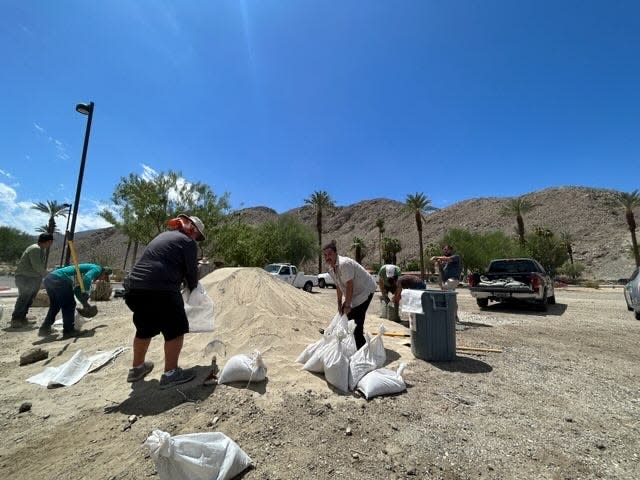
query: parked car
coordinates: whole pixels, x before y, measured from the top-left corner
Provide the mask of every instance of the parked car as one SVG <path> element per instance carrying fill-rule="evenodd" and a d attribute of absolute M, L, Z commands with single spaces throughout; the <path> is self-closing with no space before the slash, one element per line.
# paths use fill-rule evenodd
<path fill-rule="evenodd" d="M 634 311 L 636 320 L 640 320 L 640 267 L 637 267 L 626 284 L 624 288 L 624 294 L 627 305 L 628 311 Z"/>
<path fill-rule="evenodd" d="M 318 284 L 319 288 L 336 287 L 335 283 L 333 279 L 329 274 L 329 273 L 324 272 L 326 273 L 320 273 L 318 276 Z"/>
<path fill-rule="evenodd" d="M 264 269 L 269 273 L 275 277 L 298 288 L 301 288 L 305 291 L 312 292 L 313 286 L 318 286 L 318 277 L 315 275 L 306 275 L 302 272 L 298 271 L 297 267 L 288 263 L 275 263 L 271 264 L 265 265 Z"/>

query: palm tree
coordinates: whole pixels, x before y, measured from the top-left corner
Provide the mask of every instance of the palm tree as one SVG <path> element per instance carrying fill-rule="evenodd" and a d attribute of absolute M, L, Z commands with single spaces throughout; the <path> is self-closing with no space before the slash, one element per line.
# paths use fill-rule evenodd
<path fill-rule="evenodd" d="M 319 247 L 318 254 L 318 273 L 322 272 L 322 227 L 323 211 L 329 211 L 335 208 L 335 204 L 326 191 L 314 191 L 310 197 L 304 200 L 305 206 L 314 208 L 316 215 L 316 228 L 318 235 L 318 243 Z"/>
<path fill-rule="evenodd" d="M 574 265 L 573 253 L 572 249 L 573 237 L 570 233 L 566 232 L 561 232 L 560 237 L 561 244 L 565 247 L 570 260 L 571 265 Z"/>
<path fill-rule="evenodd" d="M 68 212 L 68 204 L 48 200 L 46 203 L 40 202 L 33 204 L 31 208 L 47 214 L 49 217 L 48 223 L 43 233 L 49 233 L 53 235 L 56 231 L 56 226 L 55 217 L 59 216 L 66 217 Z M 47 266 L 49 254 L 49 249 L 47 249 L 45 257 L 45 269 Z"/>
<path fill-rule="evenodd" d="M 363 239 L 357 237 L 354 237 L 352 242 L 351 249 L 355 251 L 355 259 L 360 265 L 363 259 L 366 255 L 366 246 Z"/>
<path fill-rule="evenodd" d="M 420 259 L 421 277 L 424 281 L 426 278 L 425 271 L 424 253 L 422 231 L 422 222 L 425 211 L 432 211 L 437 209 L 431 205 L 431 201 L 427 196 L 422 193 L 416 193 L 414 194 L 408 194 L 405 200 L 403 210 L 414 214 L 418 233 Z"/>
<path fill-rule="evenodd" d="M 384 237 L 382 241 L 383 249 L 383 258 L 385 263 L 397 264 L 397 255 L 402 249 L 401 243 L 398 239 L 389 237 Z"/>
<path fill-rule="evenodd" d="M 614 204 L 625 209 L 625 215 L 627 224 L 631 235 L 632 249 L 635 260 L 636 266 L 640 268 L 640 255 L 636 235 L 636 224 L 633 209 L 639 207 L 640 207 L 640 191 L 637 189 L 629 193 L 625 192 L 616 192 L 614 195 Z"/>
<path fill-rule="evenodd" d="M 385 231 L 384 220 L 385 219 L 379 218 L 376 221 L 375 225 L 378 230 L 379 236 L 379 240 L 378 244 L 379 248 L 379 259 L 381 265 L 382 263 L 382 236 Z"/>
<path fill-rule="evenodd" d="M 500 214 L 504 216 L 516 216 L 517 226 L 517 233 L 520 245 L 524 246 L 526 241 L 525 238 L 525 229 L 522 215 L 532 210 L 536 205 L 520 197 L 514 199 L 510 199 L 507 204 L 501 209 Z"/>

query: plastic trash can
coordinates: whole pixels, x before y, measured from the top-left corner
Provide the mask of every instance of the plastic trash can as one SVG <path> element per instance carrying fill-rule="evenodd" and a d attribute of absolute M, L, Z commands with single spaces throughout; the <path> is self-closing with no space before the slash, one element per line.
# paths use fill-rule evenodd
<path fill-rule="evenodd" d="M 436 290 L 427 290 L 422 292 L 421 300 L 423 313 L 412 313 L 410 322 L 411 338 L 411 350 L 415 357 L 428 361 L 453 361 L 456 357 L 456 339 L 455 320 L 457 301 L 455 292 Z"/>

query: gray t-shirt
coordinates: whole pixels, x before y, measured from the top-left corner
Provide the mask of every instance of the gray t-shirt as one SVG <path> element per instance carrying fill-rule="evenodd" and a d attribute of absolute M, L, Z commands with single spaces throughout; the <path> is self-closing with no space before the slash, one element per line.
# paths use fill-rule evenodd
<path fill-rule="evenodd" d="M 197 253 L 197 246 L 196 241 L 176 230 L 159 233 L 147 246 L 141 258 L 134 266 L 129 276 L 129 289 L 168 291 L 180 291 L 181 284 L 184 280 L 191 291 L 197 286 L 198 278 Z"/>
<path fill-rule="evenodd" d="M 336 284 L 344 294 L 346 291 L 346 284 L 349 280 L 353 280 L 353 292 L 352 296 L 351 307 L 354 308 L 365 302 L 369 295 L 376 291 L 376 284 L 373 278 L 361 265 L 351 258 L 338 255 L 337 262 L 335 270 L 330 267 L 328 272 Z"/>

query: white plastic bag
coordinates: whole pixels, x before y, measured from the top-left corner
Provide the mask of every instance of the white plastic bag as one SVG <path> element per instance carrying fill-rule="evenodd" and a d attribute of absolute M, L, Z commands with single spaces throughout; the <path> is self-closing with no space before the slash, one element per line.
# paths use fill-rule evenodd
<path fill-rule="evenodd" d="M 189 333 L 209 332 L 214 330 L 214 305 L 205 288 L 199 281 L 196 287 L 191 293 L 186 287 L 182 292 L 185 310 L 189 324 Z"/>
<path fill-rule="evenodd" d="M 375 362 L 377 367 L 379 368 L 384 366 L 386 362 L 386 351 L 384 347 L 383 340 L 383 335 L 386 330 L 385 326 L 382 324 L 380 324 L 377 334 L 371 340 L 369 346 L 371 355 Z"/>
<path fill-rule="evenodd" d="M 359 382 L 357 388 L 368 399 L 372 398 L 376 396 L 398 393 L 406 390 L 406 385 L 401 375 L 407 364 L 403 362 L 396 371 L 385 368 L 378 369 L 366 374 Z"/>
<path fill-rule="evenodd" d="M 326 339 L 323 335 L 324 337 L 313 343 L 308 345 L 300 354 L 296 359 L 296 363 L 300 363 L 304 365 L 313 355 L 317 350 L 326 344 Z"/>
<path fill-rule="evenodd" d="M 332 343 L 325 353 L 324 360 L 324 373 L 326 381 L 340 391 L 344 392 L 348 392 L 349 358 L 345 355 L 342 339 L 338 338 L 337 337 L 336 342 Z"/>
<path fill-rule="evenodd" d="M 324 344 L 320 345 L 306 362 L 303 367 L 303 369 L 314 373 L 321 373 L 324 371 L 325 359 L 325 355 L 327 351 L 332 347 L 330 346 L 338 340 L 334 337 L 329 336 L 324 338 Z"/>
<path fill-rule="evenodd" d="M 235 382 L 258 382 L 262 381 L 266 378 L 267 368 L 264 363 L 260 352 L 256 351 L 252 355 L 240 354 L 232 356 L 225 364 L 219 376 L 218 383 L 221 384 Z"/>
<path fill-rule="evenodd" d="M 370 336 L 366 333 L 365 336 L 366 344 L 363 346 L 351 357 L 349 365 L 349 371 L 348 384 L 349 390 L 354 390 L 361 379 L 368 373 L 379 367 L 376 362 L 371 353 L 370 344 Z"/>
<path fill-rule="evenodd" d="M 172 436 L 168 433 L 160 430 L 154 430 L 144 443 L 149 449 L 158 473 L 161 480 L 226 480 L 234 478 L 252 464 L 252 460 L 235 442 L 225 435 L 219 432 L 196 433 Z"/>

